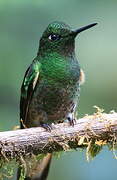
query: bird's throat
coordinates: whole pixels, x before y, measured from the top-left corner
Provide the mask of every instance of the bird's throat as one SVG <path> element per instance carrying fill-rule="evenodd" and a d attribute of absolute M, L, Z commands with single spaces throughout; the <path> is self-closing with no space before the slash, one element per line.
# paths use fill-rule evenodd
<path fill-rule="evenodd" d="M 54 84 L 59 84 L 57 85 L 64 84 L 68 84 L 76 82 L 79 78 L 79 66 L 77 61 L 74 57 L 64 56 L 57 53 L 53 52 L 41 60 L 42 66 L 42 74 L 49 83 Z"/>

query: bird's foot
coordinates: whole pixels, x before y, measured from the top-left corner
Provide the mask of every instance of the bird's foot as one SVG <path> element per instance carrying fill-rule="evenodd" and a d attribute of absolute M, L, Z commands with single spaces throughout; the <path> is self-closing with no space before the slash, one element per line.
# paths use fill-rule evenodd
<path fill-rule="evenodd" d="M 42 127 L 48 131 L 49 132 L 51 132 L 52 128 L 52 126 L 48 124 L 42 123 L 40 124 L 41 126 Z"/>
<path fill-rule="evenodd" d="M 70 126 L 74 126 L 76 123 L 76 119 L 74 118 L 72 119 L 68 118 L 68 120 L 70 124 Z"/>
<path fill-rule="evenodd" d="M 70 126 L 74 126 L 76 123 L 76 119 L 75 119 L 73 114 L 69 114 L 67 118 L 68 122 L 69 120 Z"/>

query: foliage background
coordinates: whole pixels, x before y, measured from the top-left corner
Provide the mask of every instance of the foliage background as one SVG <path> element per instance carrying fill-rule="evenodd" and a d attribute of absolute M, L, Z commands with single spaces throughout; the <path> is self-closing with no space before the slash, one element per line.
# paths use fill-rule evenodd
<path fill-rule="evenodd" d="M 86 83 L 82 86 L 79 109 L 79 117 L 81 117 L 85 114 L 90 114 L 94 112 L 93 106 L 97 105 L 109 112 L 111 110 L 117 110 L 117 85 L 116 81 L 117 71 L 116 72 L 117 64 L 117 1 L 111 0 L 112 1 L 106 0 L 71 0 L 73 1 L 65 0 L 22 0 L 0 0 L 0 130 L 10 130 L 15 125 L 19 123 L 19 108 L 20 88 L 25 71 L 28 66 L 36 55 L 38 47 L 39 39 L 43 31 L 49 23 L 56 20 L 63 21 L 69 24 L 75 29 L 93 22 L 98 22 L 97 26 L 80 34 L 76 41 L 76 53 L 80 62 L 81 67 L 84 69 L 86 76 Z M 66 180 L 64 179 L 71 180 L 99 180 L 97 179 L 115 180 L 116 178 L 117 161 L 111 152 L 104 148 L 102 152 L 92 161 L 88 163 L 85 156 L 85 151 L 79 151 L 63 153 L 61 157 L 53 159 L 51 169 L 48 180 Z"/>

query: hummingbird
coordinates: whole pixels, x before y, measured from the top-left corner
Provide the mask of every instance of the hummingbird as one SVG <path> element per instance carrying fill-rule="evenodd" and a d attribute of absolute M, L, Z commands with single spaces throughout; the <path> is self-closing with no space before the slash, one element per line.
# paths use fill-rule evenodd
<path fill-rule="evenodd" d="M 78 108 L 80 91 L 80 86 L 84 78 L 84 74 L 80 66 L 75 54 L 75 39 L 79 33 L 92 27 L 96 25 L 97 23 L 90 24 L 86 26 L 80 28 L 76 30 L 74 30 L 68 25 L 62 22 L 57 22 L 57 21 L 49 24 L 45 31 L 44 31 L 40 40 L 39 48 L 36 56 L 27 70 L 25 74 L 21 88 L 20 109 L 20 114 L 21 128 L 25 128 L 36 127 L 41 126 L 50 131 L 52 127 L 52 123 L 56 123 L 63 120 L 67 119 L 71 125 L 75 125 L 75 115 L 74 115 Z"/>
<path fill-rule="evenodd" d="M 25 74 L 21 89 L 20 110 L 20 117 L 22 129 L 24 127 L 30 128 L 28 127 L 36 127 L 41 126 L 47 129 L 50 129 L 52 123 L 60 121 L 66 119 L 73 125 L 75 120 L 74 114 L 77 109 L 79 96 L 80 85 L 82 80 L 83 72 L 80 68 L 79 63 L 75 55 L 75 38 L 79 33 L 96 25 L 96 23 L 91 24 L 83 27 L 76 30 L 72 30 L 70 26 L 62 22 L 54 22 L 50 23 L 42 35 L 37 55 L 36 57 L 28 68 Z"/>

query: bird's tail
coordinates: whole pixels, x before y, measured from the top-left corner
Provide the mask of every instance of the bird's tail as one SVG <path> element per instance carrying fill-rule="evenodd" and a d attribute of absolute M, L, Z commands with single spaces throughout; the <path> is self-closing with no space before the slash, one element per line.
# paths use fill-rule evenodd
<path fill-rule="evenodd" d="M 27 162 L 26 163 L 26 167 L 27 165 L 26 170 L 27 168 L 26 173 L 26 178 L 25 176 L 24 180 L 46 180 L 48 176 L 50 165 L 52 157 L 52 154 L 50 153 L 48 153 L 44 158 L 38 161 L 34 164 L 33 165 L 33 166 L 29 171 L 28 166 L 28 162 L 30 163 L 29 161 Z M 18 169 L 17 176 L 17 180 L 20 180 L 22 169 L 22 167 L 19 167 Z"/>

